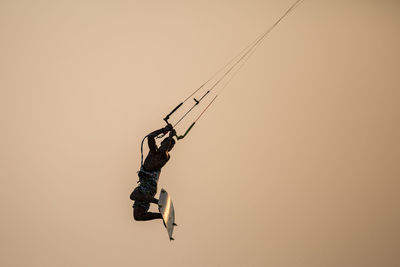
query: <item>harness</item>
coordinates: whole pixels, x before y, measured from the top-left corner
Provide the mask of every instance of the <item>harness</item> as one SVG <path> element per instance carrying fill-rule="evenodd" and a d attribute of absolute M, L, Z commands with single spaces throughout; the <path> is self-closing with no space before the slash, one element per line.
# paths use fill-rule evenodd
<path fill-rule="evenodd" d="M 145 170 L 143 164 L 140 169 L 137 173 L 138 173 L 139 180 L 138 183 L 142 183 L 144 180 L 149 179 L 150 179 L 157 183 L 159 178 L 160 174 L 161 171 L 149 171 Z"/>

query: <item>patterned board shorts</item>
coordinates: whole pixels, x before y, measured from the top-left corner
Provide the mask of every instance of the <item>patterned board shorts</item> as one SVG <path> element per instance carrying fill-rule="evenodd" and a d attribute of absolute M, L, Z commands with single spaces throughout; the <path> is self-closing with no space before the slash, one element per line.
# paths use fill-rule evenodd
<path fill-rule="evenodd" d="M 157 186 L 160 174 L 160 171 L 145 171 L 142 166 L 139 172 L 140 182 L 139 186 L 134 189 L 138 190 L 142 193 L 147 194 L 153 197 L 156 195 L 157 190 Z M 150 206 L 150 202 L 146 201 L 135 201 L 133 207 L 140 207 L 146 210 L 146 211 L 149 210 Z"/>

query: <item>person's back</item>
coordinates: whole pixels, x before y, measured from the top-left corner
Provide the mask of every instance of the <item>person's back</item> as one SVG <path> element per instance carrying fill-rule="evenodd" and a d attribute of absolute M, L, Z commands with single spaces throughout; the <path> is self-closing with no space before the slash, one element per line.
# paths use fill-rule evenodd
<path fill-rule="evenodd" d="M 170 145 L 167 144 L 169 143 L 163 143 L 170 141 L 166 138 L 158 149 L 156 145 L 154 140 L 154 145 L 150 145 L 150 142 L 153 143 L 153 141 L 150 141 L 150 138 L 155 138 L 153 137 L 148 137 L 149 139 L 149 145 L 150 150 L 145 160 L 143 165 L 146 170 L 153 171 L 160 171 L 163 166 L 167 163 L 170 158 L 169 152 L 172 148 L 175 141 L 172 141 Z"/>

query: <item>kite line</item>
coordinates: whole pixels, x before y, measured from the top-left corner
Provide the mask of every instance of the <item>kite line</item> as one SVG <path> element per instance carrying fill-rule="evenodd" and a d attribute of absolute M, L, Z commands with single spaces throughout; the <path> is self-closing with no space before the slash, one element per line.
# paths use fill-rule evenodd
<path fill-rule="evenodd" d="M 216 89 L 221 82 L 225 80 L 225 84 L 221 87 L 220 92 L 216 93 L 207 105 L 192 123 L 183 135 L 177 136 L 178 140 L 183 139 L 188 134 L 195 124 L 214 102 L 218 96 L 226 87 L 243 66 L 255 52 L 262 43 L 277 26 L 293 11 L 305 0 L 297 0 L 288 8 L 278 20 L 246 47 L 242 50 L 225 65 L 216 72 L 206 81 L 199 87 L 195 90 L 172 110 L 163 120 L 169 125 L 170 116 L 180 108 L 197 93 L 201 90 L 209 87 L 198 99 L 193 98 L 194 103 L 173 125 L 174 128 L 190 113 L 194 110 L 197 105 L 203 101 L 212 91 Z M 214 79 L 219 75 L 220 75 L 218 79 Z M 229 79 L 225 79 L 230 75 Z"/>

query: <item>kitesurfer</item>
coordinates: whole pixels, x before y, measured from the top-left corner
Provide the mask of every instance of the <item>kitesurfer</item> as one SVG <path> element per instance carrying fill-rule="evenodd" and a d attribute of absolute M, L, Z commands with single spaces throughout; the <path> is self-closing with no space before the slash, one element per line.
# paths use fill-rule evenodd
<path fill-rule="evenodd" d="M 147 135 L 149 152 L 138 173 L 139 179 L 139 185 L 133 191 L 130 196 L 130 199 L 134 201 L 133 208 L 133 216 L 136 221 L 144 221 L 156 219 L 162 219 L 162 214 L 148 211 L 150 207 L 150 203 L 158 204 L 158 201 L 155 197 L 157 190 L 157 186 L 161 170 L 162 167 L 167 163 L 170 158 L 169 152 L 171 151 L 176 141 L 172 138 L 177 134 L 170 123 L 165 127 L 155 131 Z M 157 146 L 155 138 L 161 134 L 165 134 L 169 132 L 169 136 L 162 141 L 159 147 Z"/>

